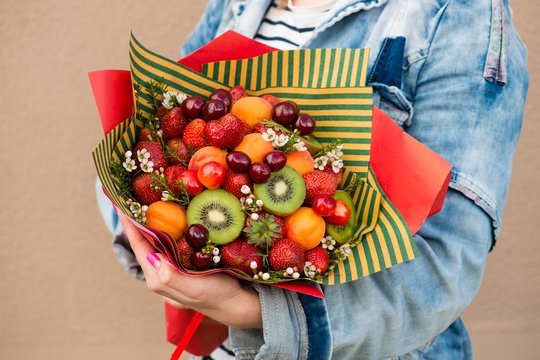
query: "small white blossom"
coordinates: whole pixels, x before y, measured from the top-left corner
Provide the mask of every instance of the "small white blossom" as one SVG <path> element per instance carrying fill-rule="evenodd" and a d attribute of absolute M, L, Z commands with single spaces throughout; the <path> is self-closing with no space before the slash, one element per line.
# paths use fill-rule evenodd
<path fill-rule="evenodd" d="M 257 200 L 256 201 L 256 205 L 259 206 L 263 206 L 263 201 L 259 199 Z"/>
<path fill-rule="evenodd" d="M 219 263 L 221 259 L 220 256 L 213 256 L 213 262 L 217 264 L 218 263 Z"/>
<path fill-rule="evenodd" d="M 218 249 L 220 248 L 214 247 L 212 250 L 212 254 L 215 256 L 219 255 L 220 250 Z"/>
<path fill-rule="evenodd" d="M 170 193 L 167 191 L 163 191 L 162 193 L 162 197 L 161 199 L 162 201 L 166 201 L 169 200 Z"/>
<path fill-rule="evenodd" d="M 316 275 L 316 267 L 310 261 L 306 261 L 304 267 L 304 272 L 306 275 L 307 276 L 311 278 Z"/>
<path fill-rule="evenodd" d="M 148 211 L 148 206 L 147 205 L 143 205 L 142 208 L 142 212 L 146 213 L 147 209 Z"/>
<path fill-rule="evenodd" d="M 274 130 L 270 128 L 268 128 L 265 133 L 262 134 L 264 140 L 268 142 L 273 142 L 276 137 L 276 134 Z"/>
<path fill-rule="evenodd" d="M 275 138 L 273 142 L 272 142 L 274 147 L 281 147 L 285 145 L 286 145 L 289 140 L 289 138 L 288 136 L 284 134 L 281 134 Z"/>
<path fill-rule="evenodd" d="M 253 203 L 253 199 L 251 198 L 247 198 L 246 200 L 246 204 L 251 205 Z"/>
<path fill-rule="evenodd" d="M 294 271 L 292 267 L 288 267 L 286 270 L 289 275 L 291 275 L 295 272 Z"/>
<path fill-rule="evenodd" d="M 131 210 L 132 214 L 137 215 L 141 213 L 142 212 L 142 208 L 140 204 L 137 202 L 132 202 L 130 205 L 130 212 Z"/>
<path fill-rule="evenodd" d="M 144 148 L 140 150 L 137 150 L 137 159 L 142 163 L 146 161 L 150 158 L 150 154 L 146 148 Z"/>
<path fill-rule="evenodd" d="M 269 273 L 264 273 L 262 276 L 263 280 L 268 280 L 270 277 Z"/>
<path fill-rule="evenodd" d="M 328 157 L 326 156 L 319 156 L 321 157 L 317 157 L 314 161 L 314 167 L 322 171 L 324 169 L 328 162 Z"/>
<path fill-rule="evenodd" d="M 176 97 L 175 93 L 171 92 L 167 92 L 163 94 L 164 98 L 162 102 L 162 104 L 165 108 L 169 110 L 173 108 L 174 104 L 175 103 L 171 100 L 174 98 L 176 98 Z"/>
<path fill-rule="evenodd" d="M 249 194 L 251 191 L 250 187 L 247 185 L 243 185 L 241 188 L 241 192 L 244 194 Z"/>
<path fill-rule="evenodd" d="M 257 267 L 258 266 L 256 261 L 251 261 L 250 264 L 250 268 L 252 269 L 256 269 Z"/>
<path fill-rule="evenodd" d="M 343 145 L 341 144 L 340 144 L 336 146 L 337 151 L 338 150 L 342 150 L 343 149 Z"/>
<path fill-rule="evenodd" d="M 337 160 L 332 163 L 332 169 L 334 172 L 335 173 L 339 173 L 339 172 L 343 166 L 343 161 L 341 160 Z"/>
<path fill-rule="evenodd" d="M 141 170 L 143 170 L 145 172 L 149 173 L 153 172 L 153 167 L 154 163 L 152 161 L 149 161 L 141 163 Z"/>
<path fill-rule="evenodd" d="M 300 276 L 301 275 L 297 272 L 295 272 L 292 274 L 293 278 L 298 279 Z"/>
<path fill-rule="evenodd" d="M 125 154 L 126 159 L 130 159 L 132 155 L 132 152 L 131 151 L 127 151 Z"/>
<path fill-rule="evenodd" d="M 330 235 L 328 236 L 327 236 L 321 240 L 321 244 L 324 249 L 333 250 L 336 243 L 336 242 Z"/>
<path fill-rule="evenodd" d="M 256 220 L 258 220 L 259 216 L 257 213 L 252 213 L 251 215 L 251 219 Z"/>
<path fill-rule="evenodd" d="M 122 164 L 124 168 L 125 168 L 127 172 L 132 172 L 132 171 L 137 169 L 137 167 L 135 164 L 135 160 L 129 158 Z"/>
<path fill-rule="evenodd" d="M 187 97 L 187 95 L 183 93 L 176 93 L 176 99 L 179 104 L 183 104 L 182 103 Z"/>
<path fill-rule="evenodd" d="M 331 161 L 338 160 L 338 158 L 335 152 L 333 150 L 331 151 L 326 154 L 330 160 Z"/>
<path fill-rule="evenodd" d="M 295 140 L 298 141 L 292 146 L 298 151 L 305 151 L 308 149 L 305 147 L 305 143 L 299 139 Z"/>

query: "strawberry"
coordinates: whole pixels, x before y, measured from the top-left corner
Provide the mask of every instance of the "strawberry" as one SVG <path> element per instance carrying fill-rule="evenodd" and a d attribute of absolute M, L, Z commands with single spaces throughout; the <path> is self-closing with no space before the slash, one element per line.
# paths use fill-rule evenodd
<path fill-rule="evenodd" d="M 166 144 L 167 152 L 167 156 L 169 159 L 169 164 L 172 165 L 186 164 L 189 162 L 190 154 L 188 149 L 184 142 L 181 138 L 175 138 L 170 140 Z"/>
<path fill-rule="evenodd" d="M 326 165 L 322 171 L 329 174 L 333 176 L 338 186 L 341 184 L 343 173 L 342 168 L 341 170 L 340 168 L 338 173 L 334 172 L 331 166 L 330 165 Z"/>
<path fill-rule="evenodd" d="M 137 169 L 141 169 L 141 165 L 138 159 L 138 151 L 144 152 L 143 151 L 144 148 L 150 155 L 147 161 L 151 161 L 153 164 L 153 169 L 156 170 L 161 168 L 165 169 L 168 165 L 168 162 L 166 158 L 163 150 L 159 144 L 155 142 L 144 141 L 140 141 L 135 147 L 133 152 L 136 159 L 135 158 Z"/>
<path fill-rule="evenodd" d="M 305 263 L 306 267 L 309 266 L 314 266 L 314 269 L 310 267 L 310 272 L 313 272 L 313 275 L 323 274 L 328 269 L 329 263 L 329 255 L 327 251 L 320 246 L 318 246 L 305 252 Z"/>
<path fill-rule="evenodd" d="M 210 144 L 211 145 L 224 149 L 231 149 L 239 145 L 243 138 L 244 134 L 244 122 L 232 114 L 228 113 L 217 120 L 213 120 L 207 123 L 204 131 L 205 133 L 205 137 Z"/>
<path fill-rule="evenodd" d="M 185 240 L 185 237 L 183 237 L 178 240 L 177 245 L 177 251 L 180 264 L 181 265 L 186 269 L 192 269 L 193 267 L 190 259 L 191 255 L 194 251 Z"/>
<path fill-rule="evenodd" d="M 170 166 L 165 169 L 164 174 L 164 175 L 167 180 L 167 181 L 169 188 L 175 192 L 174 196 L 178 197 L 178 194 L 179 190 L 177 189 L 176 180 L 179 174 L 188 169 L 187 168 L 187 167 L 180 165 L 173 165 L 175 166 Z"/>
<path fill-rule="evenodd" d="M 226 174 L 225 183 L 222 185 L 222 189 L 234 195 L 238 198 L 245 197 L 243 196 L 247 196 L 241 192 L 242 185 L 247 185 L 252 189 L 252 182 L 248 174 L 237 173 L 229 169 Z"/>
<path fill-rule="evenodd" d="M 197 150 L 208 145 L 204 137 L 204 131 L 206 124 L 205 120 L 199 119 L 195 119 L 189 123 L 186 127 L 183 136 L 183 140 L 186 146 L 190 147 L 194 150 Z"/>
<path fill-rule="evenodd" d="M 238 85 L 234 87 L 229 91 L 232 96 L 233 100 L 233 103 L 237 101 L 241 98 L 248 96 L 246 92 L 245 88 L 240 85 Z"/>
<path fill-rule="evenodd" d="M 246 240 L 238 239 L 221 247 L 220 255 L 221 253 L 221 261 L 224 267 L 240 270 L 249 275 L 253 275 L 254 271 L 258 273 L 263 267 L 262 255 L 262 250 L 250 244 Z M 254 261 L 257 265 L 255 270 L 250 267 L 252 261 Z"/>
<path fill-rule="evenodd" d="M 272 95 L 264 95 L 260 97 L 268 101 L 273 106 L 278 103 L 282 100 Z"/>
<path fill-rule="evenodd" d="M 323 194 L 332 196 L 335 192 L 337 190 L 337 186 L 335 178 L 332 174 L 318 170 L 313 170 L 303 176 L 306 186 L 306 195 L 304 203 L 310 207 L 316 195 Z"/>
<path fill-rule="evenodd" d="M 174 107 L 162 118 L 160 120 L 160 130 L 163 132 L 162 136 L 165 141 L 175 138 L 182 137 L 183 133 L 188 122 L 183 113 L 180 107 Z"/>
<path fill-rule="evenodd" d="M 140 130 L 138 136 L 137 141 L 148 141 L 152 142 L 154 141 L 151 130 L 147 128 L 144 128 Z"/>
<path fill-rule="evenodd" d="M 303 247 L 298 243 L 287 238 L 285 238 L 278 241 L 272 248 L 269 253 L 269 260 L 271 267 L 275 270 L 283 270 L 290 267 L 299 272 L 304 268 L 305 254 Z"/>
<path fill-rule="evenodd" d="M 152 189 L 151 184 L 155 183 L 150 177 L 150 173 L 142 173 L 134 178 L 132 182 L 133 190 L 133 194 L 136 200 L 143 205 L 149 205 L 154 202 L 161 200 L 162 195 L 161 191 Z"/>
<path fill-rule="evenodd" d="M 242 231 L 246 234 L 246 238 L 249 243 L 262 248 L 272 247 L 274 244 L 285 236 L 285 227 L 283 219 L 277 216 L 264 212 L 259 212 L 257 220 L 252 219 L 251 217 L 247 217 L 245 223 L 245 227 Z"/>
<path fill-rule="evenodd" d="M 161 119 L 170 111 L 165 107 L 166 106 L 160 105 L 158 109 L 157 108 L 156 116 L 160 119 Z"/>

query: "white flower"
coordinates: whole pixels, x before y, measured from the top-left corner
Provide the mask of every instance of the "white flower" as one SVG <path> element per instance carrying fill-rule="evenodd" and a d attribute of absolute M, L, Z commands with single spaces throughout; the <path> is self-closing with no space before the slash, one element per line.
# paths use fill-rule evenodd
<path fill-rule="evenodd" d="M 308 149 L 305 147 L 305 143 L 299 139 L 295 140 L 298 141 L 292 146 L 298 151 L 305 151 Z"/>
<path fill-rule="evenodd" d="M 335 160 L 339 160 L 338 159 L 337 155 L 336 155 L 334 150 L 331 151 L 326 154 L 331 161 Z"/>
<path fill-rule="evenodd" d="M 143 170 L 145 172 L 149 173 L 153 172 L 153 167 L 154 163 L 152 161 L 149 161 L 141 163 L 141 170 Z"/>
<path fill-rule="evenodd" d="M 348 243 L 343 245 L 338 249 L 338 254 L 341 259 L 343 259 L 347 258 L 352 251 L 349 244 Z"/>
<path fill-rule="evenodd" d="M 288 267 L 286 270 L 289 275 L 292 275 L 294 271 L 292 267 Z"/>
<path fill-rule="evenodd" d="M 137 167 L 135 164 L 135 160 L 129 158 L 123 163 L 123 167 L 125 168 L 127 172 L 132 172 L 132 171 L 137 169 Z"/>
<path fill-rule="evenodd" d="M 337 151 L 338 150 L 342 150 L 343 149 L 343 145 L 341 144 L 340 144 L 336 146 Z"/>
<path fill-rule="evenodd" d="M 260 207 L 263 206 L 263 201 L 259 199 L 257 200 L 256 201 L 256 205 Z"/>
<path fill-rule="evenodd" d="M 300 276 L 301 275 L 297 272 L 295 272 L 292 274 L 293 278 L 298 279 Z"/>
<path fill-rule="evenodd" d="M 243 185 L 241 188 L 241 192 L 246 195 L 250 193 L 251 191 L 250 187 L 247 185 Z"/>
<path fill-rule="evenodd" d="M 338 160 L 333 162 L 332 163 L 332 169 L 335 173 L 339 173 L 340 170 L 343 166 L 343 162 L 342 160 Z"/>
<path fill-rule="evenodd" d="M 131 210 L 132 214 L 137 215 L 141 213 L 142 212 L 142 208 L 141 205 L 137 202 L 132 202 L 130 206 L 130 212 Z"/>
<path fill-rule="evenodd" d="M 162 197 L 161 200 L 163 201 L 167 201 L 169 199 L 170 193 L 167 191 L 163 191 L 162 193 Z"/>
<path fill-rule="evenodd" d="M 146 213 L 147 209 L 148 211 L 148 206 L 147 205 L 143 205 L 142 208 L 142 212 L 145 213 Z"/>
<path fill-rule="evenodd" d="M 215 247 L 212 249 L 212 254 L 215 256 L 219 255 L 219 248 Z"/>
<path fill-rule="evenodd" d="M 264 273 L 262 276 L 263 280 L 268 280 L 270 277 L 269 273 Z"/>
<path fill-rule="evenodd" d="M 252 213 L 251 215 L 251 219 L 256 220 L 258 220 L 259 216 L 257 213 Z"/>
<path fill-rule="evenodd" d="M 314 167 L 320 170 L 324 170 L 324 169 L 328 162 L 328 157 L 326 156 L 320 156 L 314 160 Z"/>
<path fill-rule="evenodd" d="M 167 92 L 163 94 L 164 98 L 162 102 L 162 104 L 165 108 L 169 110 L 173 108 L 174 104 L 171 100 L 176 97 L 175 93 L 171 92 Z"/>
<path fill-rule="evenodd" d="M 247 198 L 246 201 L 247 204 L 250 205 L 253 203 L 253 199 L 251 198 Z"/>
<path fill-rule="evenodd" d="M 179 104 L 183 104 L 182 103 L 187 97 L 187 95 L 183 93 L 176 93 L 176 99 Z"/>
<path fill-rule="evenodd" d="M 144 148 L 140 150 L 137 150 L 137 159 L 142 163 L 149 159 L 150 155 L 150 154 L 146 148 Z"/>
<path fill-rule="evenodd" d="M 219 263 L 221 259 L 220 256 L 213 256 L 213 262 L 217 264 L 218 263 Z"/>
<path fill-rule="evenodd" d="M 132 154 L 132 153 L 131 151 L 127 151 L 125 154 L 126 160 L 131 158 Z"/>
<path fill-rule="evenodd" d="M 274 142 L 272 141 L 276 138 L 276 134 L 274 130 L 270 128 L 268 128 L 265 133 L 262 134 L 264 140 L 268 142 Z"/>
<path fill-rule="evenodd" d="M 251 261 L 250 264 L 250 268 L 252 269 L 256 269 L 258 265 L 256 261 Z"/>
<path fill-rule="evenodd" d="M 333 250 L 336 243 L 336 242 L 330 235 L 328 236 L 327 236 L 321 240 L 321 244 L 324 249 Z"/>
<path fill-rule="evenodd" d="M 289 137 L 288 136 L 284 134 L 281 134 L 275 138 L 273 142 L 273 146 L 276 147 L 281 147 L 287 144 Z"/>
<path fill-rule="evenodd" d="M 304 272 L 306 275 L 307 276 L 311 278 L 311 277 L 315 276 L 317 268 L 309 261 L 306 261 L 304 267 Z"/>

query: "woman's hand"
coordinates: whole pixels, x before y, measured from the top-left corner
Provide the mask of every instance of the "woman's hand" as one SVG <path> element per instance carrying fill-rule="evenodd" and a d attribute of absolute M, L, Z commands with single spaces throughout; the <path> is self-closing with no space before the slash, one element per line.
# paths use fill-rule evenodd
<path fill-rule="evenodd" d="M 145 274 L 148 288 L 152 291 L 179 304 L 173 306 L 182 305 L 202 313 L 226 325 L 237 328 L 262 328 L 262 322 L 260 301 L 257 292 L 248 286 L 244 286 L 234 277 L 220 273 L 201 276 L 191 276 L 185 275 L 176 270 L 162 254 L 156 254 L 154 248 L 124 214 L 119 211 L 118 215 L 133 250 Z"/>

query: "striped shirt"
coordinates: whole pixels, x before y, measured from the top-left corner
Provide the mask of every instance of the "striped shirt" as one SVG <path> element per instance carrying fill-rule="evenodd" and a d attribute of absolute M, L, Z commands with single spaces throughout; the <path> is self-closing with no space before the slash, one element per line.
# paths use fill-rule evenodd
<path fill-rule="evenodd" d="M 301 48 L 309 39 L 314 29 L 323 21 L 334 4 L 337 0 L 329 0 L 319 5 L 311 6 L 293 6 L 291 0 L 289 0 L 286 8 L 282 9 L 278 8 L 279 0 L 274 0 L 269 7 L 254 39 L 258 41 L 281 50 L 291 50 Z"/>

